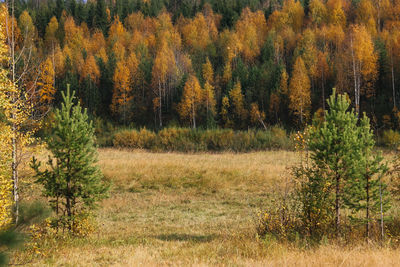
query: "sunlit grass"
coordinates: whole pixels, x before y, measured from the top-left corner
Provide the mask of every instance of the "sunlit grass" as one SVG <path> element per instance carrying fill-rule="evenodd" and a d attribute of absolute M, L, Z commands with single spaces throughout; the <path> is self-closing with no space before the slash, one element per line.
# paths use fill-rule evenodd
<path fill-rule="evenodd" d="M 112 149 L 100 149 L 99 163 L 106 178 L 112 182 L 110 197 L 102 202 L 98 211 L 98 230 L 88 238 L 52 242 L 44 245 L 45 256 L 36 257 L 26 265 L 34 266 L 131 266 L 144 265 L 148 266 L 175 265 L 284 266 L 395 266 L 400 262 L 400 250 L 384 249 L 377 246 L 367 246 L 340 247 L 333 245 L 324 245 L 316 249 L 309 249 L 271 242 L 257 240 L 254 220 L 256 212 L 270 201 L 271 197 L 290 184 L 290 172 L 288 168 L 297 162 L 298 157 L 294 152 L 274 151 L 240 154 L 229 153 L 217 154 L 205 154 L 150 153 L 143 151 L 123 151 Z M 33 199 L 39 195 L 39 188 L 25 187 L 25 199 Z M 22 252 L 15 255 L 14 262 L 26 263 L 27 253 Z"/>

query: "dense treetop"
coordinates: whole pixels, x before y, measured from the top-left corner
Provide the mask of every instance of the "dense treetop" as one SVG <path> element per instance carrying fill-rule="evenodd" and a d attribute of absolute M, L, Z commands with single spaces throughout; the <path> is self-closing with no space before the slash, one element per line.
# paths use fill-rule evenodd
<path fill-rule="evenodd" d="M 400 1 L 370 0 L 350 1 L 346 0 L 274 1 L 253 0 L 195 1 L 157 0 L 74 1 L 15 1 L 14 22 L 17 46 L 23 59 L 17 68 L 24 73 L 21 85 L 35 86 L 38 100 L 50 106 L 59 104 L 62 89 L 68 84 L 77 89 L 78 96 L 91 115 L 110 119 L 121 124 L 152 127 L 163 127 L 170 124 L 203 127 L 219 126 L 241 129 L 279 123 L 293 127 L 301 127 L 310 121 L 312 113 L 324 107 L 326 98 L 334 87 L 340 92 L 349 94 L 356 112 L 366 112 L 374 127 L 398 128 L 400 115 L 397 109 L 399 85 L 397 79 L 400 73 Z M 28 63 L 37 67 L 23 68 Z M 8 24 L 10 29 L 13 20 L 9 19 Z M 11 2 L 8 13 L 12 14 Z"/>

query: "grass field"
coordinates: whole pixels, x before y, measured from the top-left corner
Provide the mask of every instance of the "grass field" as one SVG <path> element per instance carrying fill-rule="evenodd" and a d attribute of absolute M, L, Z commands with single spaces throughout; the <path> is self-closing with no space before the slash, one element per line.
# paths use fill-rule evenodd
<path fill-rule="evenodd" d="M 301 249 L 274 242 L 268 243 L 256 239 L 255 222 L 256 213 L 271 200 L 272 196 L 285 189 L 290 179 L 288 167 L 296 163 L 297 157 L 294 152 L 274 151 L 243 154 L 203 154 L 151 153 L 140 151 L 121 151 L 113 149 L 101 149 L 99 163 L 105 176 L 113 183 L 110 197 L 102 202 L 98 211 L 98 230 L 88 238 L 45 243 L 42 248 L 45 255 L 28 259 L 28 252 L 19 252 L 13 255 L 12 263 L 24 263 L 29 266 L 162 266 L 166 265 L 195 266 L 221 265 L 236 266 L 398 266 L 400 262 L 400 250 L 365 246 L 340 247 L 329 243 L 316 249 Z M 38 188 L 26 185 L 23 196 L 25 200 L 30 200 L 39 195 Z"/>

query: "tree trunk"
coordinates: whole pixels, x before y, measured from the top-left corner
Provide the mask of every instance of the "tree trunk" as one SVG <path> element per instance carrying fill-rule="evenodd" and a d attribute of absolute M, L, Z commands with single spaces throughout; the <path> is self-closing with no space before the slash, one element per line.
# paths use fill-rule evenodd
<path fill-rule="evenodd" d="M 303 107 L 301 104 L 300 113 L 300 120 L 302 126 L 303 124 Z"/>
<path fill-rule="evenodd" d="M 383 243 L 384 240 L 384 230 L 383 213 L 383 208 L 382 191 L 382 183 L 380 182 L 379 192 L 380 194 L 380 205 L 381 221 L 381 239 Z"/>
<path fill-rule="evenodd" d="M 162 99 L 161 99 L 162 97 L 161 92 L 162 94 L 160 81 L 159 79 L 159 127 L 162 128 Z"/>
<path fill-rule="evenodd" d="M 322 67 L 321 79 L 322 83 L 322 107 L 325 112 L 325 96 L 324 81 L 324 71 Z"/>
<path fill-rule="evenodd" d="M 17 150 L 15 134 L 12 138 L 12 171 L 13 189 L 14 201 L 15 209 L 14 207 L 15 217 L 15 223 L 18 224 L 19 218 L 19 195 L 18 182 L 19 184 L 18 178 L 17 159 Z M 13 124 L 12 128 L 14 133 L 15 133 L 16 129 L 15 124 Z"/>
<path fill-rule="evenodd" d="M 393 102 L 393 108 L 396 109 L 396 98 L 395 87 L 394 70 L 393 53 L 391 53 L 391 70 L 392 86 Z"/>
<path fill-rule="evenodd" d="M 17 146 L 17 127 L 15 123 L 15 110 L 13 110 L 11 116 L 13 120 L 12 129 L 12 170 L 13 190 L 15 210 L 15 222 L 17 225 L 19 218 L 19 194 L 18 183 L 19 183 L 18 179 Z M 15 42 L 14 29 L 15 31 L 14 19 L 11 19 L 11 60 L 11 75 L 13 85 L 15 86 L 16 78 L 15 69 L 16 65 L 15 58 Z M 11 4 L 12 14 L 12 18 L 14 18 L 14 10 L 15 12 L 14 4 L 14 0 L 12 0 Z M 13 91 L 12 99 L 14 105 L 15 101 L 16 103 L 17 97 Z"/>
<path fill-rule="evenodd" d="M 340 218 L 340 176 L 338 175 L 336 175 L 336 189 L 335 204 L 336 220 L 335 225 L 336 229 L 336 236 L 340 235 L 339 234 Z"/>
<path fill-rule="evenodd" d="M 353 44 L 353 40 L 351 37 L 351 51 L 353 66 L 354 87 L 355 108 L 357 117 L 358 119 L 359 111 L 359 89 L 357 73 L 356 68 L 356 64 L 354 55 Z"/>
<path fill-rule="evenodd" d="M 369 177 L 367 174 L 366 181 L 366 235 L 367 241 L 369 240 L 370 228 L 369 208 L 370 195 L 369 190 Z"/>
<path fill-rule="evenodd" d="M 193 102 L 192 106 L 192 110 L 193 122 L 193 129 L 196 129 L 196 125 L 195 110 L 195 105 Z"/>

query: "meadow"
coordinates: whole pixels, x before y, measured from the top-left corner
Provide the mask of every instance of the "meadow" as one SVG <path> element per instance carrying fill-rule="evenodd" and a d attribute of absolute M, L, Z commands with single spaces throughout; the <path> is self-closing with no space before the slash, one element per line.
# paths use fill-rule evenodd
<path fill-rule="evenodd" d="M 296 152 L 282 151 L 271 151 L 248 153 L 223 153 L 219 154 L 201 153 L 192 154 L 168 153 L 152 153 L 140 150 L 120 150 L 108 148 L 99 150 L 99 164 L 107 180 L 111 181 L 112 185 L 109 198 L 102 201 L 99 206 L 96 231 L 86 238 L 78 238 L 59 240 L 42 240 L 38 246 L 40 252 L 33 256 L 28 250 L 14 252 L 10 262 L 30 266 L 193 266 L 383 266 L 398 266 L 400 259 L 400 250 L 374 244 L 367 245 L 363 243 L 346 246 L 334 244 L 329 242 L 316 248 L 303 247 L 256 238 L 256 222 L 257 212 L 271 204 L 275 196 L 282 194 L 291 186 L 290 166 L 296 163 L 299 157 Z M 40 188 L 31 181 L 27 172 L 21 195 L 25 202 L 40 198 Z"/>

